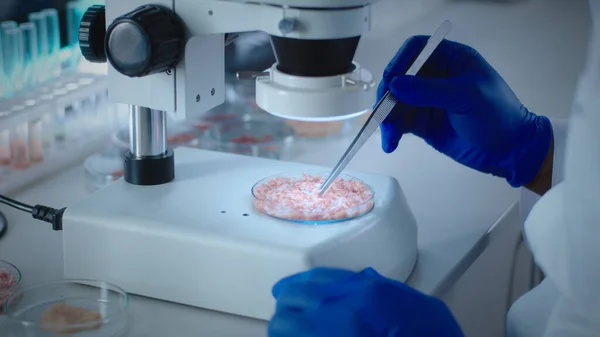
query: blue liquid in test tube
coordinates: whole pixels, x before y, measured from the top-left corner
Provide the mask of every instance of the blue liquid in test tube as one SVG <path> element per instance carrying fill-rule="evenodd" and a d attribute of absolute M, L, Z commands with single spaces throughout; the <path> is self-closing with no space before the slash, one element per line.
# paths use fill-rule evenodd
<path fill-rule="evenodd" d="M 21 30 L 17 27 L 11 28 L 0 27 L 2 32 L 4 71 L 4 76 L 8 82 L 5 89 L 5 96 L 9 98 L 13 97 L 15 93 L 22 88 L 23 49 L 23 46 Z"/>
<path fill-rule="evenodd" d="M 58 11 L 52 8 L 48 8 L 41 11 L 45 18 L 46 22 L 48 37 L 48 59 L 47 63 L 49 70 L 49 77 L 54 78 L 60 76 L 61 69 L 60 58 L 60 29 L 59 24 Z"/>
<path fill-rule="evenodd" d="M 34 72 L 37 66 L 38 52 L 37 30 L 34 23 L 28 22 L 20 25 L 19 27 L 22 33 L 23 45 L 23 70 L 22 74 L 23 80 L 23 88 L 30 88 L 35 85 Z"/>
<path fill-rule="evenodd" d="M 48 69 L 47 65 L 48 57 L 48 31 L 45 17 L 42 13 L 38 12 L 33 12 L 35 13 L 30 13 L 28 17 L 29 21 L 35 25 L 37 33 L 37 50 L 38 54 L 37 61 L 37 65 L 33 71 L 33 80 L 35 84 L 42 83 L 48 79 Z"/>

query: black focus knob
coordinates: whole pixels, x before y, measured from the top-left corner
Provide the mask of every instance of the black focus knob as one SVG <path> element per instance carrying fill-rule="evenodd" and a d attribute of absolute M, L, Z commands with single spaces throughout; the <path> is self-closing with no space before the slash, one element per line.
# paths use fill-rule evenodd
<path fill-rule="evenodd" d="M 155 5 L 144 5 L 127 14 L 117 18 L 107 29 L 105 41 L 106 55 L 110 64 L 118 71 L 124 75 L 131 77 L 140 77 L 166 71 L 176 66 L 183 54 L 185 39 L 185 29 L 178 17 L 169 9 Z"/>
<path fill-rule="evenodd" d="M 79 30 L 79 42 L 81 52 L 85 59 L 91 62 L 98 63 L 105 63 L 107 59 L 105 52 L 105 45 L 104 43 L 106 31 L 105 14 L 105 6 L 99 5 L 95 5 L 88 8 L 81 20 Z"/>

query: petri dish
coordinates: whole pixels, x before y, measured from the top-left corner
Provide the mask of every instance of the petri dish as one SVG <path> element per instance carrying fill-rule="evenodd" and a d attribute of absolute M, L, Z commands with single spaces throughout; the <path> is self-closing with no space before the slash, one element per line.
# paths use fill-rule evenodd
<path fill-rule="evenodd" d="M 370 212 L 374 207 L 374 191 L 370 186 L 360 179 L 347 175 L 341 174 L 325 193 L 322 197 L 318 195 L 318 190 L 329 172 L 313 171 L 302 171 L 304 172 L 282 174 L 268 177 L 261 180 L 252 187 L 252 191 L 254 207 L 260 212 L 277 219 L 306 224 L 328 224 L 351 220 L 362 216 Z"/>
<path fill-rule="evenodd" d="M 257 157 L 273 159 L 283 159 L 289 154 L 294 138 L 294 133 L 293 129 L 280 121 L 258 120 L 235 120 L 233 121 L 224 121 L 213 124 L 207 133 L 208 144 L 214 146 L 214 150 L 224 152 Z"/>
<path fill-rule="evenodd" d="M 123 168 L 125 150 L 115 147 L 111 147 L 89 157 L 84 161 L 84 165 L 86 180 L 86 186 L 88 190 L 95 191 L 104 187 L 121 178 L 124 174 Z"/>
<path fill-rule="evenodd" d="M 12 264 L 6 261 L 0 260 L 0 314 L 4 313 L 4 303 L 10 295 L 16 291 L 21 281 L 21 274 L 18 268 Z"/>
<path fill-rule="evenodd" d="M 192 121 L 194 127 L 203 132 L 208 130 L 214 124 L 219 122 L 228 121 L 242 120 L 244 115 L 240 113 L 229 103 L 226 102 L 221 105 L 213 109 L 208 111 L 198 118 Z"/>
<path fill-rule="evenodd" d="M 193 125 L 188 123 L 181 122 L 174 124 L 169 124 L 167 127 L 167 145 L 172 148 L 182 146 L 192 146 L 197 145 L 198 139 L 201 135 L 201 131 Z M 113 143 L 119 147 L 125 149 L 129 149 L 129 129 L 120 129 L 112 135 Z"/>
<path fill-rule="evenodd" d="M 6 337 L 28 336 L 45 337 L 53 337 L 67 335 L 75 335 L 79 337 L 118 337 L 126 335 L 129 322 L 127 312 L 130 298 L 124 290 L 116 286 L 105 282 L 92 280 L 63 280 L 58 282 L 45 283 L 22 288 L 14 292 L 6 299 L 4 307 L 6 320 L 0 329 Z"/>

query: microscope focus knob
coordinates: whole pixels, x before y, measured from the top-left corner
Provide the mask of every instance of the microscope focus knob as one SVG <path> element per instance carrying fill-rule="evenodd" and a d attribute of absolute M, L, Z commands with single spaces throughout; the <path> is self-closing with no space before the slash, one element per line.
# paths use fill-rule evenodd
<path fill-rule="evenodd" d="M 85 59 L 94 63 L 105 63 L 107 59 L 105 52 L 104 40 L 106 32 L 105 13 L 105 6 L 99 5 L 95 5 L 88 8 L 81 19 L 79 30 L 79 42 L 81 52 Z"/>
<path fill-rule="evenodd" d="M 166 71 L 176 66 L 183 56 L 185 41 L 185 29 L 180 19 L 169 9 L 155 5 L 144 5 L 114 20 L 107 30 L 104 42 L 107 57 L 110 64 L 121 74 L 131 77 L 141 77 Z"/>

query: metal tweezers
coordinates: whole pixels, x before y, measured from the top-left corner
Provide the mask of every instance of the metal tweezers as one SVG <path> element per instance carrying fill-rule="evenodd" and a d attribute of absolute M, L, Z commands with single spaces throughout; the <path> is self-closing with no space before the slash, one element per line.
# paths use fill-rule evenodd
<path fill-rule="evenodd" d="M 323 194 L 330 186 L 353 158 L 355 155 L 392 111 L 398 102 L 394 96 L 388 90 L 374 108 L 372 113 L 330 174 L 319 189 L 319 194 Z M 431 37 L 430 37 L 422 51 L 407 71 L 405 75 L 415 76 L 440 43 L 444 40 L 452 28 L 452 24 L 448 21 L 444 21 Z"/>

